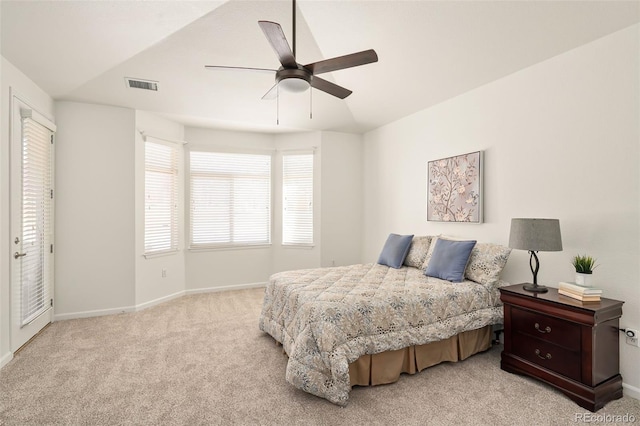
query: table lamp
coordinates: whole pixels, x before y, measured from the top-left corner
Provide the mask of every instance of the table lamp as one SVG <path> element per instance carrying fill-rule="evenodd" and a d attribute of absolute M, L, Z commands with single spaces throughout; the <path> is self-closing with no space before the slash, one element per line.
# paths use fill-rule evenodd
<path fill-rule="evenodd" d="M 537 276 L 539 269 L 539 260 L 537 254 L 538 251 L 562 251 L 562 245 L 559 221 L 558 219 L 516 218 L 512 218 L 511 223 L 509 242 L 509 247 L 514 249 L 527 250 L 530 254 L 530 266 L 533 276 L 533 284 L 524 284 L 523 289 L 532 292 L 543 293 L 548 291 L 547 287 L 537 285 Z"/>

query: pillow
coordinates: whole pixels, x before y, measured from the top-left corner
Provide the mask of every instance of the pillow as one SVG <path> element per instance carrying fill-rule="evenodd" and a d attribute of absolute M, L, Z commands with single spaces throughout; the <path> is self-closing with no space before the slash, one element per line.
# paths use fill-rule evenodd
<path fill-rule="evenodd" d="M 421 268 L 424 262 L 430 247 L 432 236 L 414 236 L 411 243 L 408 253 L 404 261 L 404 265 L 417 268 Z"/>
<path fill-rule="evenodd" d="M 426 256 L 421 268 L 424 272 L 428 266 L 430 260 L 437 241 L 438 239 L 442 239 L 452 241 L 470 241 L 470 240 L 462 238 L 448 236 L 440 234 L 441 235 L 430 237 L 432 238 L 429 249 Z"/>
<path fill-rule="evenodd" d="M 467 279 L 486 285 L 491 285 L 498 281 L 499 276 L 507 262 L 509 256 L 511 252 L 511 248 L 496 244 L 478 243 L 472 250 L 465 273 Z"/>
<path fill-rule="evenodd" d="M 439 238 L 436 242 L 432 255 L 426 270 L 425 275 L 454 282 L 463 282 L 465 270 L 472 250 L 476 244 L 476 240 L 466 241 L 452 241 Z"/>
<path fill-rule="evenodd" d="M 433 236 L 427 254 L 421 267 L 421 268 L 424 272 L 428 266 L 430 260 L 432 256 L 436 244 L 438 240 L 442 238 L 443 237 L 437 236 Z"/>
<path fill-rule="evenodd" d="M 409 250 L 413 235 L 405 235 L 403 236 L 395 234 L 390 234 L 385 244 L 378 260 L 379 264 L 388 266 L 397 269 L 401 267 L 406 256 Z"/>

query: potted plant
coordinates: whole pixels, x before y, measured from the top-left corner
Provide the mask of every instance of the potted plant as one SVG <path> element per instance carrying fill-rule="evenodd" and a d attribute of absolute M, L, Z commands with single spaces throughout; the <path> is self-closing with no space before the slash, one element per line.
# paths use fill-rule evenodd
<path fill-rule="evenodd" d="M 590 256 L 584 255 L 577 255 L 572 258 L 572 264 L 574 267 L 576 272 L 576 276 L 575 280 L 576 284 L 588 287 L 591 287 L 591 281 L 593 270 L 597 267 L 596 263 L 596 259 Z"/>

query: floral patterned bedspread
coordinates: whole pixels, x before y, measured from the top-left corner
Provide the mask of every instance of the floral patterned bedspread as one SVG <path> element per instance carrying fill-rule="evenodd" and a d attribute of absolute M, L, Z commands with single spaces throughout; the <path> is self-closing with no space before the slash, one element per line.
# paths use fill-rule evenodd
<path fill-rule="evenodd" d="M 488 286 L 470 281 L 455 283 L 425 276 L 421 269 L 410 267 L 395 269 L 376 264 L 349 265 L 351 266 L 288 271 L 274 274 L 266 288 L 259 328 L 282 344 L 289 357 L 285 379 L 298 388 L 339 405 L 347 405 L 350 386 L 348 365 L 363 355 L 372 354 L 445 339 L 464 331 L 502 322 L 503 314 L 498 288 L 508 283 L 500 281 Z"/>

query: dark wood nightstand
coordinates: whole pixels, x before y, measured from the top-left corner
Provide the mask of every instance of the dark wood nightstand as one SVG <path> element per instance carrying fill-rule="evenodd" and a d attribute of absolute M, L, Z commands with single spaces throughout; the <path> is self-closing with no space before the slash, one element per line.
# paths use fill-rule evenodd
<path fill-rule="evenodd" d="M 501 299 L 504 304 L 504 348 L 501 358 L 501 368 L 509 372 L 531 376 L 557 388 L 582 407 L 594 412 L 600 409 L 608 402 L 622 397 L 622 378 L 619 372 L 619 320 L 624 302 L 605 298 L 595 303 L 584 303 L 559 294 L 553 287 L 546 293 L 534 293 L 524 290 L 520 284 L 501 288 Z"/>

